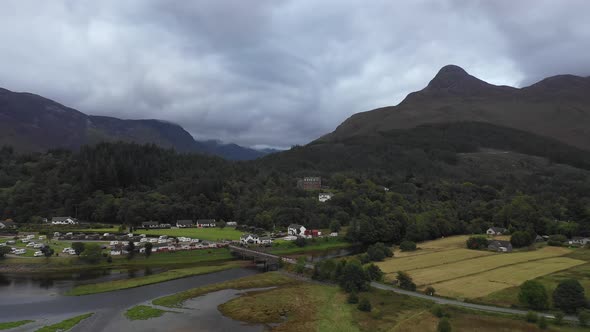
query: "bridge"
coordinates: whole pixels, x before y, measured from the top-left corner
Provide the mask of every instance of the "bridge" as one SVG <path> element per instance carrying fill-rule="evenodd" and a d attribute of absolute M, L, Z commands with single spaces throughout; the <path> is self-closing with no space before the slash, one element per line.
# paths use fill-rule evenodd
<path fill-rule="evenodd" d="M 260 263 L 264 264 L 265 271 L 278 270 L 281 261 L 285 263 L 291 264 L 295 264 L 298 262 L 294 259 L 280 256 L 256 250 L 238 246 L 232 245 L 227 246 L 234 255 L 243 259 L 250 259 L 256 262 L 257 264 Z M 314 265 L 306 262 L 305 267 L 309 269 L 313 269 Z"/>

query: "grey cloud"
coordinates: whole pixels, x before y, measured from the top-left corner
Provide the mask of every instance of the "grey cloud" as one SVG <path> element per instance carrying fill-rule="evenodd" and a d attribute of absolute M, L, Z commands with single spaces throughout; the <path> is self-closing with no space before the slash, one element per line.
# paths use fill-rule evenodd
<path fill-rule="evenodd" d="M 306 143 L 330 131 L 353 113 L 398 103 L 410 92 L 424 87 L 440 67 L 449 63 L 461 65 L 472 74 L 496 84 L 521 85 L 558 73 L 589 75 L 588 45 L 590 25 L 585 18 L 590 6 L 586 1 L 474 1 L 458 0 L 436 1 L 285 0 L 243 1 L 165 1 L 153 0 L 105 1 L 53 1 L 33 2 L 10 0 L 0 4 L 0 39 L 3 43 L 0 59 L 0 87 L 37 93 L 88 113 L 130 118 L 158 118 L 180 124 L 198 139 L 214 139 L 254 146 L 287 146 Z"/>

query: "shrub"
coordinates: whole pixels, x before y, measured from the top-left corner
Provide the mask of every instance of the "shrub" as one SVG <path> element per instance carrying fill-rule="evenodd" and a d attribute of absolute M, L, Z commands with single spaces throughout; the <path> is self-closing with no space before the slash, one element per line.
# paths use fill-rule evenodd
<path fill-rule="evenodd" d="M 432 314 L 439 318 L 448 317 L 449 317 L 449 315 L 446 311 L 444 306 L 439 304 L 434 304 L 436 305 L 432 306 L 431 311 Z"/>
<path fill-rule="evenodd" d="M 73 242 L 71 246 L 72 248 L 78 256 L 84 251 L 85 247 L 85 243 L 81 242 Z"/>
<path fill-rule="evenodd" d="M 432 286 L 430 286 L 426 288 L 424 292 L 425 294 L 430 296 L 434 296 L 436 291 L 435 290 Z"/>
<path fill-rule="evenodd" d="M 588 326 L 588 322 L 590 321 L 590 312 L 589 312 L 586 310 L 581 310 L 579 314 L 578 313 L 578 318 L 580 326 L 584 327 Z"/>
<path fill-rule="evenodd" d="M 534 239 L 533 238 L 528 232 L 521 231 L 517 231 L 512 234 L 510 241 L 513 247 L 518 248 L 526 247 L 533 243 Z"/>
<path fill-rule="evenodd" d="M 305 247 L 307 244 L 307 240 L 303 237 L 299 237 L 293 242 L 299 247 Z"/>
<path fill-rule="evenodd" d="M 538 317 L 536 313 L 532 311 L 529 311 L 526 315 L 526 321 L 532 323 L 536 323 L 538 319 Z"/>
<path fill-rule="evenodd" d="M 361 311 L 368 312 L 369 312 L 373 309 L 372 308 L 370 301 L 366 298 L 364 298 L 360 300 L 360 301 L 357 308 Z"/>
<path fill-rule="evenodd" d="M 416 289 L 416 285 L 408 274 L 402 271 L 399 271 L 397 275 L 397 279 L 399 287 L 406 290 L 415 291 Z"/>
<path fill-rule="evenodd" d="M 554 321 L 555 324 L 557 325 L 561 325 L 563 324 L 564 314 L 562 312 L 558 312 L 553 316 L 555 316 Z"/>
<path fill-rule="evenodd" d="M 361 261 L 361 264 L 366 264 L 370 262 L 371 261 L 368 254 L 367 253 L 363 253 L 358 256 L 360 261 Z"/>
<path fill-rule="evenodd" d="M 381 261 L 386 257 L 392 257 L 393 253 L 390 248 L 386 246 L 383 243 L 379 242 L 368 247 L 367 252 L 368 258 L 372 261 Z"/>
<path fill-rule="evenodd" d="M 337 273 L 339 281 L 340 286 L 347 292 L 353 292 L 364 291 L 368 290 L 369 284 L 369 278 L 366 272 L 358 261 L 354 260 L 350 260 L 341 268 L 341 272 Z M 338 265 L 337 268 L 338 271 Z"/>
<path fill-rule="evenodd" d="M 575 313 L 578 309 L 586 306 L 586 302 L 585 298 L 584 289 L 577 280 L 573 279 L 565 279 L 560 282 L 557 287 L 553 293 L 553 299 L 555 307 L 560 309 L 567 313 Z"/>
<path fill-rule="evenodd" d="M 384 273 L 382 271 L 379 267 L 374 264 L 371 264 L 366 267 L 366 272 L 370 280 L 377 281 L 381 281 L 383 278 Z"/>
<path fill-rule="evenodd" d="M 357 304 L 359 301 L 358 297 L 356 293 L 357 292 L 351 292 L 348 297 L 347 300 L 348 303 L 351 304 Z"/>
<path fill-rule="evenodd" d="M 400 246 L 400 250 L 403 251 L 415 251 L 417 248 L 416 243 L 411 241 L 406 241 L 408 240 L 401 242 Z"/>
<path fill-rule="evenodd" d="M 450 323 L 448 319 L 449 318 L 443 317 L 445 318 L 440 319 L 437 327 L 437 331 L 440 332 L 451 332 L 452 330 Z"/>
<path fill-rule="evenodd" d="M 471 249 L 476 250 L 486 249 L 488 245 L 488 239 L 482 236 L 470 236 L 466 242 L 467 249 Z"/>
<path fill-rule="evenodd" d="M 539 319 L 538 324 L 539 328 L 543 330 L 544 330 L 548 328 L 548 324 L 546 319 L 545 316 L 541 316 Z"/>
<path fill-rule="evenodd" d="M 520 303 L 530 308 L 537 310 L 542 310 L 548 308 L 548 296 L 544 286 L 537 281 L 532 280 L 528 280 L 521 285 L 520 288 L 519 296 L 518 296 Z"/>

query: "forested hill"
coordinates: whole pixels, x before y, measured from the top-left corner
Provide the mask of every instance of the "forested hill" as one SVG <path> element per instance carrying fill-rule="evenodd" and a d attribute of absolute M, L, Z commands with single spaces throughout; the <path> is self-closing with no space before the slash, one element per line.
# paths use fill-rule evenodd
<path fill-rule="evenodd" d="M 0 150 L 0 218 L 12 218 L 19 222 L 37 222 L 42 217 L 71 215 L 87 221 L 135 224 L 148 220 L 172 221 L 190 218 L 212 218 L 235 221 L 264 228 L 284 227 L 293 222 L 327 229 L 331 224 L 352 225 L 349 237 L 368 243 L 376 241 L 397 242 L 404 238 L 420 240 L 455 234 L 479 232 L 492 225 L 525 230 L 542 234 L 590 235 L 590 170 L 588 152 L 566 145 L 558 141 L 516 130 L 479 123 L 457 123 L 425 126 L 308 145 L 248 162 L 229 162 L 217 157 L 181 154 L 151 145 L 142 146 L 123 143 L 103 143 L 81 149 L 77 152 L 56 150 L 45 153 L 16 154 L 9 147 Z M 299 177 L 320 174 L 323 182 L 336 195 L 326 203 L 318 203 L 317 192 L 302 191 L 295 186 Z"/>

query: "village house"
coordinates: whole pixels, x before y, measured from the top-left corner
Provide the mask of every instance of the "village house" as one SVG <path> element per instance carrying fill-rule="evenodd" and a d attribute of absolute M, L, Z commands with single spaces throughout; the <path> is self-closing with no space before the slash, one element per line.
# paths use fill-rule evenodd
<path fill-rule="evenodd" d="M 0 221 L 0 229 L 15 229 L 17 226 L 15 222 L 9 219 L 2 221 Z"/>
<path fill-rule="evenodd" d="M 51 224 L 54 225 L 73 225 L 78 224 L 78 220 L 74 218 L 70 217 L 53 217 L 51 221 Z"/>
<path fill-rule="evenodd" d="M 260 244 L 263 245 L 268 246 L 272 245 L 273 241 L 270 237 L 262 237 L 264 238 L 260 238 Z"/>
<path fill-rule="evenodd" d="M 321 188 L 321 177 L 304 177 L 303 179 L 299 180 L 297 184 L 299 188 L 306 190 L 320 190 Z"/>
<path fill-rule="evenodd" d="M 320 193 L 318 196 L 318 200 L 321 202 L 325 202 L 331 199 L 332 198 L 332 194 L 330 193 Z"/>
<path fill-rule="evenodd" d="M 498 240 L 494 240 L 489 242 L 488 246 L 488 250 L 499 252 L 511 252 L 513 248 L 511 243 L 508 241 Z"/>
<path fill-rule="evenodd" d="M 304 234 L 309 238 L 310 237 L 317 237 L 322 235 L 322 233 L 318 230 L 314 229 L 312 230 L 305 230 Z"/>
<path fill-rule="evenodd" d="M 259 244 L 262 242 L 261 241 L 258 235 L 252 234 L 243 234 L 240 238 L 240 244 L 246 245 L 253 244 Z"/>
<path fill-rule="evenodd" d="M 177 220 L 176 223 L 176 227 L 181 228 L 187 228 L 194 227 L 194 224 L 192 220 Z"/>
<path fill-rule="evenodd" d="M 196 223 L 196 227 L 203 228 L 216 227 L 216 223 L 215 219 L 198 219 Z"/>
<path fill-rule="evenodd" d="M 572 239 L 568 241 L 569 246 L 570 245 L 577 246 L 585 246 L 590 240 L 589 238 L 577 237 L 572 237 Z"/>
<path fill-rule="evenodd" d="M 297 224 L 292 224 L 288 226 L 288 234 L 294 236 L 304 236 L 306 231 L 306 229 L 304 226 Z"/>
<path fill-rule="evenodd" d="M 146 229 L 149 228 L 159 228 L 159 222 L 155 221 L 149 221 L 145 222 L 142 222 L 141 227 Z"/>
<path fill-rule="evenodd" d="M 502 235 L 507 233 L 509 231 L 505 228 L 497 227 L 490 227 L 486 232 L 487 235 L 491 236 Z"/>

